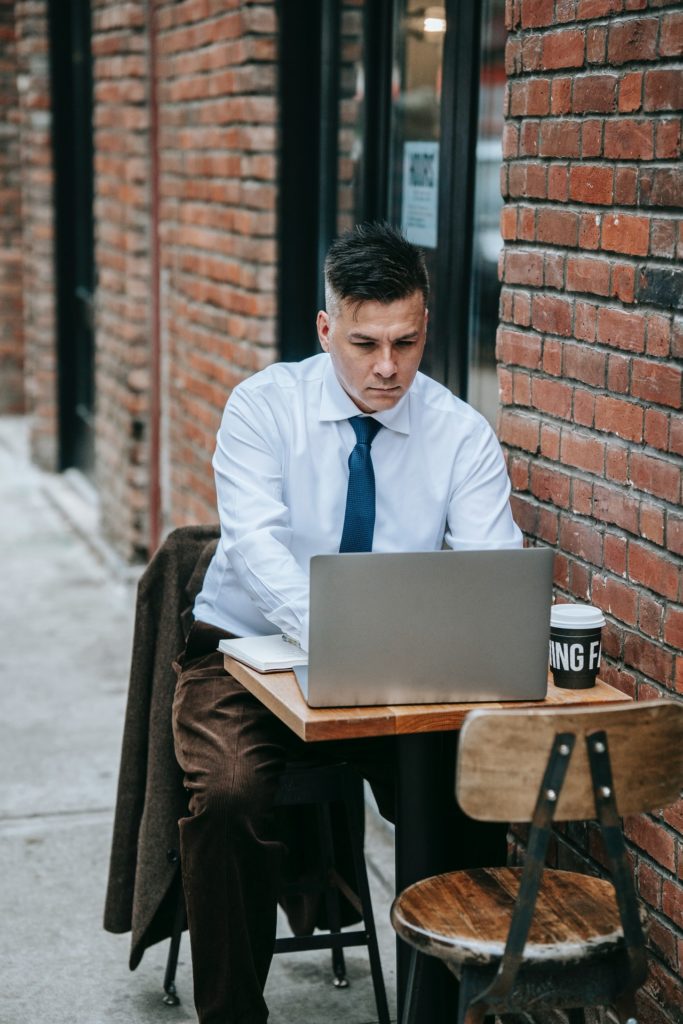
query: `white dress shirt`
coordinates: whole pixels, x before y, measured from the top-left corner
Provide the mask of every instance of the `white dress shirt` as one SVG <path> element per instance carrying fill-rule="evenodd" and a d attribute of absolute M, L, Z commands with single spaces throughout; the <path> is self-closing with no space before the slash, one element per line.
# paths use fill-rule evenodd
<path fill-rule="evenodd" d="M 221 530 L 221 539 L 194 607 L 194 617 L 239 636 L 286 632 L 308 648 L 309 561 L 313 555 L 338 552 L 343 528 L 349 471 L 347 459 L 357 440 L 348 419 L 360 412 L 338 382 L 329 355 L 323 353 L 297 363 L 276 363 L 238 385 L 227 403 L 217 437 L 214 465 Z M 510 486 L 502 453 L 493 431 L 481 415 L 442 386 L 419 372 L 409 391 L 393 409 L 372 414 L 382 425 L 371 447 L 376 487 L 376 513 L 373 544 L 374 552 L 432 551 L 443 548 L 464 549 L 520 547 L 523 538 L 512 518 L 509 503 Z"/>

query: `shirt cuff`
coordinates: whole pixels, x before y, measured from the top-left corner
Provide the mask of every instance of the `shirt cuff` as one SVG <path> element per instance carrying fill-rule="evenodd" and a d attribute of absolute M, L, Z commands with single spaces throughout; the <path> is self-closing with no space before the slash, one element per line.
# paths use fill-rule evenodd
<path fill-rule="evenodd" d="M 301 622 L 299 637 L 299 644 L 304 652 L 308 653 L 309 649 L 309 612 L 307 612 Z"/>

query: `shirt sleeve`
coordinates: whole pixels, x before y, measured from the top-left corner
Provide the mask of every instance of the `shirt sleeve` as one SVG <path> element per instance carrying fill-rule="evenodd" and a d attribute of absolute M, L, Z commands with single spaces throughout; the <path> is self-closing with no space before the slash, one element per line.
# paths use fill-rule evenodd
<path fill-rule="evenodd" d="M 283 474 L 285 454 L 281 431 L 267 402 L 259 397 L 259 393 L 236 388 L 228 402 L 217 437 L 217 445 L 213 460 L 221 528 L 221 543 L 230 564 L 244 589 L 261 613 L 279 630 L 293 637 L 307 651 L 308 633 L 309 577 L 290 551 L 292 533 L 289 510 L 283 496 Z"/>
<path fill-rule="evenodd" d="M 453 484 L 449 504 L 445 537 L 445 543 L 454 550 L 497 548 L 517 548 L 523 545 L 522 533 L 514 522 L 509 501 L 511 487 L 502 451 L 493 430 L 482 419 L 481 430 L 473 433 L 467 444 L 467 458 L 456 459 Z"/>

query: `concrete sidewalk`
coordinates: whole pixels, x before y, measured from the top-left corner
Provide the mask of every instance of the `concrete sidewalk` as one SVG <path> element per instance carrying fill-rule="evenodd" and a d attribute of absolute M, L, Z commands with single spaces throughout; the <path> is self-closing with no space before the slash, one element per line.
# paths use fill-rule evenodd
<path fill-rule="evenodd" d="M 148 951 L 135 973 L 127 971 L 129 935 L 113 936 L 102 931 L 102 917 L 130 653 L 134 597 L 132 576 L 113 572 L 104 547 L 87 543 L 73 526 L 97 518 L 60 479 L 41 474 L 26 458 L 26 422 L 15 418 L 0 419 L 0 536 L 2 540 L 0 611 L 0 769 L 3 782 L 0 798 L 0 1024 L 185 1024 L 195 1021 L 187 936 L 183 938 L 177 983 L 182 1005 L 168 1008 L 160 998 L 166 942 Z M 377 1020 L 365 951 L 348 951 L 350 987 L 342 990 L 332 988 L 328 953 L 276 956 L 266 992 L 273 1024 L 359 1023 Z M 390 1005 L 395 1005 L 394 937 L 387 917 L 393 883 L 389 832 L 368 813 L 368 857 Z M 54 494 L 61 494 L 58 505 L 78 510 L 70 524 L 56 506 Z"/>

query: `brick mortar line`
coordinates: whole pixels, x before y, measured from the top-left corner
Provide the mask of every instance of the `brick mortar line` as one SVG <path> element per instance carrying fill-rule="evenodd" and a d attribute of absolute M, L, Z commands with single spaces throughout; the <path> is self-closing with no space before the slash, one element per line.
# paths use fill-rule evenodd
<path fill-rule="evenodd" d="M 660 356 L 648 354 L 645 350 L 641 352 L 610 346 L 602 342 L 584 341 L 573 336 L 554 335 L 548 332 L 541 332 L 529 327 L 525 328 L 507 321 L 500 321 L 501 325 L 504 329 L 508 327 L 527 338 L 539 338 L 543 340 L 558 341 L 575 345 L 586 351 L 602 353 L 606 355 L 619 355 L 628 359 L 643 359 L 654 365 L 671 366 L 672 356 Z M 683 414 L 683 406 L 675 407 L 643 399 L 628 393 L 617 392 L 604 386 L 594 384 L 564 374 L 554 375 L 540 367 L 529 367 L 522 364 L 504 361 L 501 357 L 497 362 L 497 366 L 504 369 L 510 368 L 527 371 L 532 376 L 553 381 L 572 381 L 583 387 L 607 392 L 612 397 L 626 401 L 630 399 L 640 403 L 647 402 L 647 408 L 655 406 L 671 413 Z M 501 408 L 507 408 L 516 404 L 511 403 Z M 622 311 L 627 314 L 630 310 L 626 308 Z M 666 315 L 659 310 L 658 315 Z M 584 427 L 583 423 L 576 426 Z M 642 310 L 639 305 L 636 310 Z M 532 408 L 527 405 L 522 408 Z"/>
<path fill-rule="evenodd" d="M 526 155 L 503 157 L 500 166 L 506 168 L 528 164 L 540 165 L 546 169 L 561 166 L 569 171 L 576 167 L 584 167 L 589 165 L 601 169 L 610 168 L 634 171 L 663 171 L 680 168 L 680 156 L 655 159 L 624 158 L 597 156 L 586 157 L 578 156 L 548 156 L 525 154 Z M 531 196 L 515 196 L 505 202 L 507 206 L 519 200 L 533 204 L 546 202 L 558 209 L 577 205 L 577 201 Z M 640 209 L 644 210 L 673 209 L 679 210 L 683 207 L 645 206 L 635 202 L 625 209 Z M 626 204 L 596 203 L 584 205 L 590 210 L 598 208 L 608 211 Z M 525 117 L 524 124 L 529 121 Z"/>
<path fill-rule="evenodd" d="M 551 501 L 539 498 L 528 488 L 524 491 L 518 490 L 511 491 L 514 496 L 526 497 L 537 506 L 578 520 L 587 525 L 592 525 L 598 534 L 607 530 L 613 535 L 621 537 L 627 541 L 634 539 L 658 555 L 670 555 L 672 562 L 680 561 L 680 557 L 638 533 L 632 533 L 620 524 L 577 511 L 570 507 L 566 507 L 555 504 Z M 593 482 L 585 471 L 579 471 L 575 474 L 567 471 L 572 477 L 577 475 L 581 482 L 588 484 Z M 550 462 L 546 459 L 539 459 L 543 464 L 543 468 L 554 469 L 563 464 Z M 680 512 L 680 506 L 676 503 L 668 503 L 673 511 Z M 662 596 L 662 600 L 679 605 L 682 602 Z M 614 483 L 614 488 L 622 488 L 627 486 Z M 630 496 L 633 492 L 633 487 L 627 491 Z M 607 572 L 613 571 L 601 566 Z M 655 498 L 656 502 L 664 500 Z M 602 482 L 605 478 L 597 478 Z M 609 486 L 609 482 L 605 482 L 605 486 Z M 654 497 L 649 495 L 650 500 Z"/>
<path fill-rule="evenodd" d="M 633 538 L 657 555 L 670 553 L 638 534 L 632 534 L 623 527 L 603 520 L 597 520 L 590 516 L 543 501 L 535 497 L 532 492 L 513 491 L 513 495 L 521 497 L 529 496 L 535 507 L 563 515 L 568 520 L 575 520 L 583 525 L 602 528 L 594 531 L 603 536 L 607 532 L 614 537 L 618 537 L 629 543 Z M 558 551 L 571 557 L 578 562 L 622 583 L 645 589 L 649 593 L 657 594 L 664 607 L 683 608 L 680 601 L 663 595 L 644 584 L 625 578 L 603 564 L 590 562 L 585 558 L 561 547 L 559 540 L 553 545 Z M 652 642 L 669 648 L 676 653 L 680 653 L 680 649 L 663 640 L 658 640 L 627 621 L 619 618 L 611 612 L 604 612 L 613 618 L 622 628 L 626 628 L 646 638 Z M 674 565 L 678 556 L 671 554 L 671 560 Z M 566 589 L 558 585 L 559 590 Z"/>
<path fill-rule="evenodd" d="M 625 841 L 631 846 L 638 850 L 642 860 L 660 872 L 665 872 L 666 880 L 676 882 L 676 874 L 657 862 L 645 851 L 640 848 L 631 840 L 625 837 Z M 583 858 L 588 864 L 595 865 L 604 871 L 603 864 L 587 852 L 583 853 L 580 846 L 572 840 L 567 838 L 564 833 L 558 832 L 554 829 L 555 834 L 558 840 L 575 851 L 581 852 Z M 679 833 L 665 822 L 655 816 L 650 812 L 643 812 L 648 814 L 652 820 L 672 831 L 674 838 L 680 838 Z M 590 819 L 595 825 L 597 831 L 598 824 L 597 819 Z M 561 822 L 556 822 L 555 825 L 561 825 Z"/>
<path fill-rule="evenodd" d="M 681 459 L 677 452 L 668 449 L 664 450 L 657 448 L 644 441 L 637 442 L 621 437 L 615 433 L 574 423 L 570 420 L 553 416 L 552 425 L 567 426 L 574 426 L 581 430 L 591 430 L 590 439 L 600 440 L 611 437 L 625 449 L 628 453 L 632 453 L 634 445 L 640 445 L 636 454 L 644 454 L 654 458 L 663 458 L 669 464 L 675 459 Z M 553 415 L 542 413 L 533 406 L 513 405 L 504 405 L 501 409 L 516 409 L 538 413 L 548 417 Z M 566 464 L 548 460 L 543 456 L 533 456 L 543 462 L 548 461 L 550 466 L 562 466 Z M 613 486 L 627 487 L 630 485 L 620 484 L 607 478 L 598 478 Z M 668 500 L 652 495 L 650 496 L 659 501 L 665 502 Z M 553 380 L 564 380 L 567 378 L 542 378 Z M 627 404 L 639 404 L 637 399 Z M 676 503 L 667 502 L 677 509 Z M 573 470 L 573 467 L 567 467 L 567 471 Z M 611 397 L 611 393 L 607 392 L 608 397 Z M 585 385 L 586 390 L 591 385 Z M 633 490 L 633 484 L 629 488 Z M 628 401 L 624 397 L 623 401 Z M 582 470 L 578 472 L 587 472 Z"/>
<path fill-rule="evenodd" d="M 625 585 L 630 584 L 637 588 L 641 588 L 649 594 L 655 594 L 664 605 L 666 611 L 672 604 L 676 609 L 682 606 L 677 602 L 665 597 L 643 584 L 628 580 L 614 572 L 570 552 L 559 546 L 559 541 L 552 545 L 544 541 L 544 546 L 551 546 L 559 553 L 571 558 L 583 568 L 590 568 L 604 575 L 611 577 Z M 680 654 L 680 649 L 674 647 L 663 640 L 656 638 L 645 632 L 636 624 L 631 624 L 615 615 L 613 612 L 601 609 L 606 616 L 617 629 L 628 631 L 630 635 L 659 647 L 667 647 L 666 653 Z M 626 666 L 624 662 L 613 656 L 605 654 L 605 656 L 617 665 L 621 664 L 650 685 L 657 687 L 664 695 L 670 697 L 672 693 L 676 696 L 675 681 L 670 686 L 648 675 L 643 670 L 631 665 Z M 558 584 L 554 584 L 554 589 L 565 595 L 576 597 L 573 591 Z"/>
<path fill-rule="evenodd" d="M 204 282 L 209 281 L 230 289 L 241 297 L 256 296 L 272 297 L 277 294 L 275 288 L 266 291 L 258 287 L 248 288 L 215 278 L 208 278 L 205 274 L 184 270 L 172 266 L 166 269 L 171 270 L 175 278 L 180 281 L 192 282 L 199 281 Z M 245 313 L 237 310 L 224 309 L 210 304 L 212 309 L 218 308 L 229 314 L 246 317 L 250 320 L 261 320 L 268 321 L 274 319 L 272 314 Z M 193 301 L 199 306 L 203 306 L 207 303 L 196 300 L 190 300 L 188 296 L 188 301 Z M 203 253 L 208 250 L 198 250 Z"/>
<path fill-rule="evenodd" d="M 636 204 L 630 206 L 601 204 L 582 206 L 566 201 L 536 198 L 512 197 L 505 200 L 504 207 L 518 206 L 535 210 L 540 208 L 555 212 L 572 212 L 578 215 L 596 215 L 609 214 L 615 211 L 620 215 L 646 217 L 653 219 L 664 219 L 664 215 L 668 213 L 680 219 L 683 215 L 683 206 L 644 206 Z M 584 248 L 578 245 L 571 247 L 567 247 L 567 251 L 577 251 L 597 254 L 602 253 L 611 253 L 615 257 L 648 259 L 648 255 L 636 257 L 626 253 L 622 254 L 609 250 Z M 655 169 L 667 170 L 674 165 Z M 505 244 L 513 240 L 504 240 Z M 678 258 L 672 257 L 672 261 Z"/>
<path fill-rule="evenodd" d="M 681 512 L 681 505 L 677 502 L 671 502 L 652 493 L 640 490 L 632 484 L 624 483 L 591 473 L 587 470 L 551 459 L 540 454 L 534 455 L 525 449 L 517 448 L 506 441 L 505 448 L 512 451 L 524 453 L 525 457 L 535 460 L 535 464 L 542 464 L 544 468 L 558 470 L 558 466 L 572 477 L 577 477 L 585 483 L 593 483 L 597 481 L 608 487 L 623 489 L 626 494 L 635 496 L 637 500 L 645 500 L 658 503 L 666 506 L 665 511 Z M 654 546 L 659 551 L 667 551 L 663 547 L 635 534 L 638 539 Z M 659 456 L 667 454 L 658 449 L 653 449 L 648 446 L 648 451 L 635 453 L 649 455 L 655 451 Z M 545 504 L 530 492 L 512 491 L 513 494 L 529 494 L 531 498 L 541 504 Z M 623 439 L 615 438 L 627 451 L 631 452 L 631 445 Z M 592 519 L 593 524 L 610 525 L 606 521 Z M 593 440 L 602 440 L 591 432 L 586 439 Z M 549 504 L 550 508 L 566 511 L 560 506 Z M 555 421 L 560 425 L 571 425 L 569 421 Z M 624 532 L 629 532 L 615 524 L 611 524 Z M 670 551 L 673 559 L 679 557 Z M 575 515 L 580 516 L 584 514 L 576 512 Z M 672 462 L 667 458 L 667 465 Z"/>
<path fill-rule="evenodd" d="M 612 612 L 601 609 L 608 620 L 618 629 L 627 629 L 630 633 L 638 638 L 642 638 L 655 645 L 670 648 L 675 654 L 681 652 L 676 648 L 672 648 L 663 641 L 657 639 L 619 618 Z M 676 694 L 674 681 L 670 687 L 660 681 L 653 679 L 641 670 L 628 664 L 628 669 L 651 685 L 657 687 L 662 694 L 670 698 L 672 694 Z M 570 591 L 566 591 L 561 587 L 555 588 L 563 593 L 567 593 L 576 596 Z M 612 656 L 605 655 L 618 665 L 620 661 Z M 572 555 L 582 565 L 587 564 L 577 557 Z M 617 575 L 615 579 L 621 579 Z M 622 660 L 621 664 L 626 667 Z"/>
<path fill-rule="evenodd" d="M 259 355 L 264 351 L 276 351 L 277 347 L 276 341 L 251 340 L 245 337 L 233 339 L 230 335 L 226 339 L 234 344 L 253 346 Z M 273 318 L 250 316 L 246 314 L 221 308 L 221 312 L 228 316 L 239 319 L 249 325 L 261 326 L 273 323 Z M 189 316 L 175 314 L 175 318 L 180 326 L 194 326 L 199 328 L 201 322 Z M 192 351 L 191 343 L 173 338 L 172 343 L 175 347 L 175 351 L 182 352 Z M 194 308 L 199 315 L 204 309 L 213 310 L 219 307 L 208 304 L 195 304 Z M 205 328 L 218 338 L 226 337 L 224 329 Z M 241 367 L 242 363 L 236 364 Z"/>
<path fill-rule="evenodd" d="M 683 267 L 675 255 L 668 257 L 657 255 L 644 255 L 629 253 L 624 253 L 609 249 L 589 249 L 578 246 L 571 246 L 551 241 L 524 239 L 505 239 L 500 253 L 515 252 L 527 252 L 531 253 L 548 251 L 554 254 L 571 256 L 577 254 L 590 258 L 598 259 L 602 258 L 632 265 L 642 264 L 645 260 L 648 264 L 653 264 L 659 269 L 676 269 L 683 270 Z M 670 216 L 659 220 L 668 220 L 675 226 L 680 220 L 683 224 L 683 216 Z M 504 279 L 501 286 L 518 287 L 524 287 L 516 282 L 507 283 Z M 547 207 L 552 213 L 565 211 L 554 207 Z M 530 284 L 530 288 L 541 287 Z M 608 296 L 597 296 L 604 299 Z"/>
<path fill-rule="evenodd" d="M 656 907 L 641 896 L 639 897 L 647 905 L 651 912 L 654 919 L 668 930 L 677 938 L 683 938 L 683 929 L 672 917 L 668 917 L 664 912 Z M 663 961 L 670 971 L 676 974 L 676 969 L 667 965 L 667 961 Z M 667 824 L 656 818 L 658 826 Z M 632 843 L 631 846 L 640 852 L 640 847 Z M 674 837 L 679 838 L 678 833 L 674 832 Z M 677 976 L 680 981 L 680 975 Z"/>
<path fill-rule="evenodd" d="M 245 30 L 236 35 L 223 38 L 217 42 L 213 40 L 207 43 L 195 43 L 190 49 L 172 50 L 163 57 L 203 51 L 209 48 L 227 44 L 238 44 L 244 40 L 251 39 L 268 40 L 277 38 L 277 33 L 271 28 L 263 30 L 252 28 Z M 191 21 L 184 21 L 175 25 L 157 28 L 158 39 L 167 39 L 175 34 L 187 31 L 191 32 L 194 27 L 203 27 L 215 24 L 217 20 L 233 14 L 238 15 L 242 12 L 238 9 L 221 11 L 217 14 L 209 14 Z M 259 7 L 265 11 L 274 10 L 274 6 L 270 4 L 263 4 Z M 166 7 L 157 8 L 155 12 L 174 9 L 170 4 Z M 96 34 L 104 34 L 110 30 L 98 30 Z M 257 10 L 260 8 L 250 7 L 247 10 Z"/>
<path fill-rule="evenodd" d="M 673 356 L 661 356 L 638 351 L 611 346 L 606 343 L 597 341 L 585 341 L 574 336 L 558 335 L 545 331 L 539 331 L 530 326 L 525 327 L 510 321 L 499 321 L 504 330 L 508 328 L 528 338 L 539 338 L 543 340 L 558 341 L 581 347 L 585 351 L 602 353 L 606 355 L 618 355 L 631 359 L 644 359 L 656 365 L 662 363 L 667 366 L 671 365 Z M 529 367 L 517 363 L 505 362 L 502 358 L 497 360 L 497 365 L 502 368 L 513 368 L 526 370 L 531 374 L 552 380 L 559 381 L 566 379 L 571 380 L 588 388 L 599 388 L 601 387 L 574 377 L 565 378 L 564 374 L 556 375 L 550 374 L 541 367 Z M 618 307 L 617 311 L 623 313 L 645 311 L 645 307 L 633 304 L 629 307 Z M 655 307 L 656 315 L 676 318 L 676 312 L 663 313 L 660 307 Z M 664 405 L 660 407 L 674 413 L 683 413 L 683 407 L 675 407 Z M 611 396 L 621 398 L 623 393 L 610 391 Z M 613 310 L 612 306 L 603 306 L 602 308 Z M 652 404 L 659 405 L 648 400 L 648 406 Z M 537 294 L 548 294 L 544 290 Z M 580 296 L 584 293 L 572 293 Z M 640 402 L 646 401 L 641 398 Z"/>
<path fill-rule="evenodd" d="M 206 96 L 194 98 L 187 98 L 176 101 L 166 99 L 160 100 L 160 110 L 169 109 L 174 110 L 194 105 L 199 105 L 209 109 L 223 103 L 227 100 L 232 101 L 235 105 L 255 99 L 268 100 L 274 114 L 279 106 L 277 96 L 272 92 L 254 93 L 246 92 L 228 92 L 215 96 Z M 276 120 L 249 122 L 245 123 L 276 125 Z M 231 125 L 240 125 L 246 122 L 231 119 L 226 124 Z M 108 106 L 118 107 L 119 103 L 109 102 Z M 273 66 L 269 61 L 265 66 Z"/>
<path fill-rule="evenodd" d="M 661 21 L 666 14 L 673 13 L 680 13 L 683 8 L 679 3 L 665 7 L 657 8 L 652 7 L 639 10 L 629 11 L 624 10 L 592 18 L 575 19 L 567 21 L 553 21 L 546 25 L 522 26 L 507 29 L 509 37 L 529 36 L 536 35 L 542 38 L 550 34 L 570 30 L 608 27 L 612 25 L 622 25 L 635 20 L 646 21 L 656 21 L 660 27 Z M 660 33 L 658 32 L 658 43 Z"/>
<path fill-rule="evenodd" d="M 632 266 L 636 268 L 643 265 L 652 266 L 657 270 L 676 271 L 683 276 L 683 267 L 677 257 L 643 256 L 617 253 L 613 250 L 570 248 L 544 241 L 534 242 L 522 239 L 518 245 L 513 241 L 507 241 L 501 253 L 525 254 L 548 253 L 554 255 L 597 260 L 603 262 L 610 261 L 621 266 Z M 562 292 L 570 298 L 575 295 L 588 295 L 597 300 L 609 301 L 611 299 L 621 304 L 622 308 L 642 307 L 637 301 L 627 302 L 616 296 L 604 295 L 600 293 L 569 290 L 565 284 L 556 287 L 548 284 L 538 284 L 506 281 L 504 276 L 501 282 L 501 287 L 520 288 L 544 294 L 547 288 Z M 191 246 L 177 246 L 178 249 L 188 249 L 192 251 L 206 252 L 207 250 Z M 263 263 L 256 266 L 269 266 L 275 264 Z M 672 316 L 677 311 L 670 307 Z M 113 250 L 120 254 L 120 249 Z M 659 306 L 660 310 L 668 308 Z"/>
<path fill-rule="evenodd" d="M 263 151 L 252 151 L 245 155 L 243 150 L 197 147 L 183 150 L 183 155 L 189 155 L 193 157 L 205 157 L 209 159 L 220 159 L 236 157 L 246 160 L 258 160 L 264 158 L 276 158 L 277 154 L 275 150 Z M 224 175 L 212 175 L 206 180 L 224 183 L 234 183 L 263 186 L 278 184 L 273 177 L 261 177 L 226 174 Z M 166 170 L 162 176 L 174 182 L 182 182 L 189 178 L 193 179 L 197 176 L 191 172 L 184 173 Z M 173 146 L 159 150 L 161 154 L 178 153 L 177 149 Z M 221 202 L 221 206 L 230 206 L 229 203 Z M 164 197 L 167 202 L 172 197 Z M 220 202 L 214 199 L 214 205 Z M 188 220 L 181 223 L 190 223 Z"/>
<path fill-rule="evenodd" d="M 220 252 L 201 244 L 188 242 L 180 243 L 176 240 L 173 244 L 173 258 L 179 253 L 192 255 L 196 253 L 204 255 L 210 254 L 211 258 L 223 263 L 230 264 L 245 268 L 261 269 L 266 268 L 277 268 L 277 260 L 260 260 L 256 258 L 248 258 L 226 252 Z M 219 228 L 215 230 L 202 225 L 199 230 L 210 232 L 217 239 L 222 239 L 222 234 Z M 121 248 L 108 243 L 112 252 L 121 253 Z M 140 258 L 145 258 L 143 253 Z M 185 222 L 177 222 L 184 224 Z"/>
<path fill-rule="evenodd" d="M 680 556 L 666 548 L 663 543 L 658 544 L 639 534 L 633 534 L 617 523 L 588 516 L 575 510 L 548 502 L 536 497 L 530 489 L 524 490 L 513 490 L 511 494 L 532 502 L 537 507 L 571 516 L 586 521 L 586 525 L 592 524 L 598 532 L 609 531 L 611 535 L 622 537 L 626 541 L 634 539 L 659 556 L 669 556 L 672 562 L 680 561 Z M 592 478 L 584 475 L 578 478 L 585 483 L 591 483 L 597 480 L 606 486 L 620 489 L 625 488 L 624 494 L 630 496 L 639 501 L 646 500 L 667 506 L 662 511 L 678 513 L 681 505 L 639 490 L 637 488 L 596 476 Z M 563 466 L 571 476 L 587 472 L 583 470 L 574 472 L 572 467 L 566 467 L 564 463 L 550 462 L 549 467 L 555 468 Z M 514 449 L 515 452 L 519 451 L 524 452 L 527 457 L 532 457 L 524 449 Z M 673 600 L 662 595 L 662 600 Z M 506 444 L 506 448 L 510 449 L 510 445 Z M 539 460 L 540 456 L 532 456 Z"/>
<path fill-rule="evenodd" d="M 207 340 L 217 339 L 221 342 L 228 340 L 230 344 L 238 347 L 248 353 L 256 343 L 245 338 L 237 338 L 229 335 L 226 340 L 225 332 L 210 327 L 188 316 L 182 316 L 176 313 L 173 317 L 179 325 L 191 328 Z M 184 338 L 176 343 L 176 351 L 194 353 L 194 343 Z M 215 361 L 222 358 L 223 354 L 219 352 L 208 351 L 200 354 L 204 357 Z M 259 343 L 259 349 L 266 343 Z M 249 318 L 249 323 L 253 322 L 253 318 Z M 236 364 L 242 367 L 242 363 Z"/>
<path fill-rule="evenodd" d="M 587 119 L 593 120 L 603 118 L 612 121 L 624 118 L 635 120 L 651 120 L 667 117 L 671 119 L 676 119 L 682 117 L 681 108 L 657 108 L 653 110 L 645 109 L 641 104 L 640 108 L 629 111 L 617 109 L 599 110 L 570 110 L 560 113 L 549 109 L 546 113 L 506 114 L 503 124 L 516 123 L 524 121 L 537 121 L 544 123 L 551 121 L 567 121 Z M 668 69 L 683 72 L 683 65 Z M 536 81 L 537 79 L 528 78 L 526 79 L 515 79 L 515 81 Z M 573 82 L 582 76 L 572 76 Z"/>
<path fill-rule="evenodd" d="M 621 666 L 624 670 L 633 676 L 637 685 L 646 685 L 647 687 L 656 691 L 658 699 L 664 699 L 671 700 L 677 697 L 676 691 L 673 691 L 662 684 L 645 675 L 639 670 L 631 666 L 621 663 L 612 656 L 603 653 L 601 657 L 609 664 L 617 669 Z M 678 833 L 674 828 L 674 837 L 678 839 Z M 668 870 L 659 865 L 660 870 Z M 563 593 L 562 588 L 557 588 Z M 658 823 L 660 819 L 656 819 Z M 671 877 L 675 880 L 675 876 Z"/>
<path fill-rule="evenodd" d="M 501 327 L 510 329 L 526 338 L 541 338 L 542 340 L 559 341 L 589 352 L 596 352 L 606 355 L 618 355 L 631 360 L 638 359 L 646 360 L 649 364 L 671 366 L 672 356 L 661 356 L 648 354 L 645 350 L 641 352 L 609 346 L 605 343 L 584 341 L 573 336 L 554 335 L 548 332 L 540 332 L 528 327 L 524 328 L 506 321 L 501 321 Z M 499 368 L 524 370 L 536 378 L 542 378 L 551 381 L 570 381 L 587 388 L 607 392 L 610 396 L 620 400 L 632 399 L 641 403 L 647 402 L 647 409 L 653 404 L 671 413 L 683 414 L 683 406 L 675 407 L 650 401 L 633 395 L 629 392 L 622 393 L 609 389 L 607 385 L 595 384 L 563 373 L 556 375 L 551 374 L 541 366 L 531 367 L 518 363 L 504 361 L 502 357 L 496 361 Z M 580 427 L 586 427 L 582 424 L 576 425 Z M 628 307 L 624 312 L 629 313 Z"/>
<path fill-rule="evenodd" d="M 590 434 L 590 439 L 599 440 L 603 440 L 611 437 L 617 442 L 624 446 L 627 451 L 631 453 L 636 445 L 640 446 L 635 453 L 647 455 L 652 458 L 660 458 L 668 464 L 671 464 L 673 460 L 677 460 L 681 458 L 675 450 L 657 448 L 644 441 L 638 442 L 624 438 L 612 431 L 606 431 L 600 428 L 594 427 L 585 427 L 582 425 L 574 424 L 572 420 L 559 417 L 552 414 L 543 412 L 542 415 L 552 418 L 552 425 L 565 426 L 577 426 L 582 430 L 590 430 L 595 432 Z M 526 410 L 541 414 L 541 411 L 532 406 L 517 405 L 506 405 L 501 408 L 506 409 L 513 409 Z M 629 486 L 620 484 L 607 478 L 598 478 L 614 486 Z M 677 507 L 675 504 L 655 495 L 650 496 L 659 501 L 666 502 Z M 639 401 L 635 400 L 627 404 L 632 404 L 637 405 Z M 559 462 L 551 463 L 556 466 L 565 464 Z M 545 379 L 558 380 L 558 378 L 542 378 Z M 537 458 L 543 458 L 540 456 L 534 456 Z M 559 378 L 561 381 L 565 378 Z"/>
<path fill-rule="evenodd" d="M 670 71 L 683 67 L 679 55 L 657 55 L 651 58 L 630 61 L 619 65 L 611 64 L 606 60 L 602 63 L 586 64 L 576 67 L 523 69 L 519 71 L 506 72 L 506 79 L 508 83 L 539 81 L 545 79 L 552 81 L 557 79 L 570 77 L 574 80 L 602 77 L 610 75 L 620 79 L 626 74 L 659 70 Z M 262 62 L 268 66 L 273 62 Z M 238 67 L 247 65 L 234 65 Z"/>
<path fill-rule="evenodd" d="M 663 70 L 676 70 L 681 61 L 679 55 L 663 55 L 657 54 L 650 58 L 634 59 L 621 64 L 612 64 L 606 57 L 603 62 L 587 63 L 574 67 L 524 69 L 517 71 L 505 72 L 508 82 L 527 82 L 546 78 L 552 80 L 564 77 L 572 77 L 574 81 L 578 78 L 584 78 L 602 76 L 610 74 L 618 77 L 636 71 L 658 70 L 665 63 Z M 507 38 L 517 38 L 511 34 Z"/>
<path fill-rule="evenodd" d="M 628 542 L 633 539 L 658 556 L 670 554 L 672 563 L 680 561 L 680 557 L 638 533 L 632 533 L 619 524 L 576 511 L 570 507 L 563 507 L 536 497 L 531 490 L 524 491 L 516 490 L 511 494 L 521 497 L 530 499 L 534 506 L 563 515 L 569 519 L 575 519 L 584 525 L 594 527 L 596 533 L 604 534 L 606 530 L 613 536 L 617 536 Z M 619 576 L 616 572 L 600 564 L 588 562 L 579 555 L 571 555 L 579 560 L 607 574 L 611 574 L 617 579 L 624 583 L 624 578 Z M 683 607 L 679 600 L 660 595 L 660 599 L 667 605 L 673 604 L 677 607 Z M 581 477 L 582 482 L 587 483 L 591 482 Z M 650 590 L 645 584 L 636 584 Z M 673 507 L 678 510 L 679 506 L 675 504 Z"/>
<path fill-rule="evenodd" d="M 565 286 L 522 284 L 508 284 L 504 283 L 505 287 L 518 288 L 532 295 L 541 295 L 550 298 L 566 298 L 570 301 L 575 298 L 582 302 L 591 304 L 611 312 L 620 312 L 625 314 L 642 312 L 646 316 L 657 315 L 667 318 L 679 319 L 683 314 L 683 309 L 660 306 L 656 306 L 651 303 L 641 302 L 635 299 L 629 303 L 619 299 L 618 295 L 608 296 L 591 292 L 567 291 Z M 606 345 L 606 343 L 581 339 L 571 335 L 561 335 L 546 331 L 541 331 L 531 325 L 524 325 L 511 320 L 500 320 L 499 325 L 505 328 L 509 326 L 519 332 L 533 336 L 547 337 L 553 340 L 573 341 L 579 344 L 590 345 L 594 350 Z M 606 346 L 610 351 L 629 355 L 635 357 L 661 358 L 671 362 L 671 356 L 658 356 L 647 353 L 645 349 L 640 351 L 612 346 Z"/>
<path fill-rule="evenodd" d="M 610 312 L 654 314 L 667 318 L 680 319 L 681 310 L 668 310 L 664 307 L 635 302 L 624 304 L 616 297 L 605 297 L 593 293 L 569 292 L 555 288 L 550 295 L 547 290 L 551 285 L 538 286 L 528 285 L 510 286 L 506 287 L 518 287 L 535 295 L 540 295 L 550 298 L 565 298 L 570 302 L 574 296 L 582 302 L 587 302 Z M 671 357 L 650 355 L 645 350 L 637 350 L 611 346 L 605 342 L 580 339 L 573 335 L 562 335 L 538 329 L 530 325 L 522 325 L 512 321 L 502 320 L 498 323 L 504 328 L 508 327 L 528 336 L 546 338 L 590 346 L 591 351 L 596 350 L 625 355 L 632 358 L 668 359 L 671 363 Z"/>

